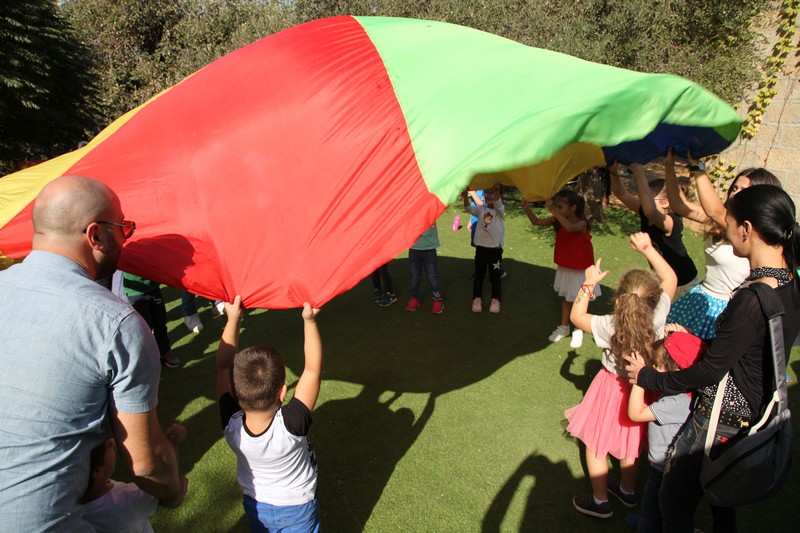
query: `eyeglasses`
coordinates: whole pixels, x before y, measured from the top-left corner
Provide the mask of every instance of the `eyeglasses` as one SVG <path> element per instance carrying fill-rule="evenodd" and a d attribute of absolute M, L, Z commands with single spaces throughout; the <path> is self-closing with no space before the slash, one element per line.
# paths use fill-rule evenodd
<path fill-rule="evenodd" d="M 100 224 L 104 224 L 123 228 L 123 236 L 125 240 L 131 238 L 135 231 L 136 227 L 136 223 L 133 221 L 124 220 L 120 223 L 99 220 L 94 223 Z M 86 233 L 86 229 L 84 229 L 83 233 Z"/>

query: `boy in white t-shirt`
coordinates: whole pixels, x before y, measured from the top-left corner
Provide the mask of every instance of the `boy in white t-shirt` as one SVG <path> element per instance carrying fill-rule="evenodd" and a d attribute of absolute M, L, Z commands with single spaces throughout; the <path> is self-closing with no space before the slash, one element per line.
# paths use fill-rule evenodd
<path fill-rule="evenodd" d="M 287 528 L 294 531 L 318 532 L 320 527 L 319 511 L 316 497 L 317 473 L 316 458 L 307 437 L 313 409 L 320 391 L 322 363 L 322 344 L 316 321 L 318 311 L 305 302 L 303 310 L 305 366 L 295 388 L 294 396 L 287 404 L 282 405 L 287 392 L 284 363 L 279 353 L 271 347 L 254 346 L 238 352 L 240 322 L 243 314 L 240 295 L 231 304 L 225 303 L 227 319 L 217 353 L 217 390 L 223 429 L 226 440 L 237 457 L 237 480 L 244 493 L 243 503 L 250 531 L 273 531 Z"/>

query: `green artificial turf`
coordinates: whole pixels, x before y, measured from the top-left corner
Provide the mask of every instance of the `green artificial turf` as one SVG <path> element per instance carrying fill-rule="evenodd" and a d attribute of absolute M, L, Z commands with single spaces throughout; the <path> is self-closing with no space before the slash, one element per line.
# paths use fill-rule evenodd
<path fill-rule="evenodd" d="M 404 312 L 410 283 L 407 256 L 402 254 L 388 265 L 400 300 L 386 309 L 371 302 L 372 288 L 368 279 L 326 305 L 319 317 L 325 352 L 325 370 L 311 434 L 319 465 L 318 495 L 324 532 L 624 531 L 627 508 L 613 500 L 614 518 L 604 521 L 577 514 L 571 505 L 573 495 L 590 493 L 579 444 L 565 434 L 564 410 L 578 403 L 599 366 L 599 351 L 588 334 L 579 350 L 569 348 L 569 338 L 552 345 L 546 339 L 560 320 L 560 301 L 553 291 L 552 228 L 533 228 L 512 198 L 507 205 L 502 312 L 498 315 L 470 312 L 473 256 L 466 227 L 456 232 L 450 229 L 455 215 L 468 220 L 460 206 L 449 207 L 439 220 L 439 269 L 446 299 L 444 314 L 432 316 L 429 285 L 422 279 L 423 305 L 416 313 Z M 223 440 L 215 398 L 214 354 L 225 318 L 212 316 L 208 303 L 198 298 L 205 330 L 194 336 L 183 327 L 178 290 L 167 289 L 170 337 L 184 367 L 162 371 L 159 413 L 163 426 L 177 420 L 187 426 L 190 438 L 180 448 L 181 468 L 189 477 L 189 493 L 181 509 L 159 511 L 151 520 L 156 531 L 247 531 L 235 475 L 235 458 Z M 645 260 L 629 248 L 627 234 L 638 229 L 638 220 L 630 213 L 608 209 L 606 222 L 596 224 L 592 232 L 595 254 L 612 273 L 602 284 L 603 295 L 590 305 L 591 313 L 609 313 L 612 289 L 625 269 L 646 266 Z M 290 393 L 303 366 L 301 317 L 299 309 L 284 311 L 250 310 L 243 323 L 242 346 L 265 342 L 278 348 L 286 360 Z M 800 474 L 795 468 L 782 492 L 770 501 L 739 510 L 740 531 L 793 531 L 792 503 L 800 497 Z M 702 273 L 703 259 L 701 238 L 686 230 L 683 238 Z M 710 532 L 712 523 L 705 503 L 698 510 L 698 526 Z M 793 349 L 789 372 L 794 378 L 800 368 L 800 349 Z M 791 405 L 800 413 L 795 382 L 789 385 Z M 643 485 L 647 466 L 641 466 L 639 490 Z"/>

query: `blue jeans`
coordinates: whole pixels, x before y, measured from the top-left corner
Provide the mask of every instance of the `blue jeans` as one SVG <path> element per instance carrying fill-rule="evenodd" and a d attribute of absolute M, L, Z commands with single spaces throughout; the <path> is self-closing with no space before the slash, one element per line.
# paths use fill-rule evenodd
<path fill-rule="evenodd" d="M 193 315 L 197 313 L 196 300 L 196 296 L 188 291 L 182 290 L 181 293 L 181 308 L 183 316 L 186 317 Z"/>
<path fill-rule="evenodd" d="M 196 295 L 188 292 L 189 291 L 181 290 L 181 310 L 184 317 L 187 317 L 198 313 L 197 308 L 196 299 Z M 215 306 L 223 301 L 219 300 L 214 300 L 213 305 Z"/>
<path fill-rule="evenodd" d="M 422 269 L 424 268 L 429 282 L 431 286 L 432 294 L 434 300 L 442 300 L 441 287 L 438 272 L 436 249 L 424 250 L 409 249 L 409 261 L 411 273 L 411 296 L 419 301 L 420 297 L 420 288 Z"/>
<path fill-rule="evenodd" d="M 244 509 L 248 520 L 249 532 L 272 533 L 278 532 L 285 533 L 318 533 L 320 529 L 320 521 L 318 505 L 316 498 L 308 503 L 299 505 L 279 506 L 259 502 L 246 495 L 243 499 Z"/>
<path fill-rule="evenodd" d="M 705 441 L 708 428 L 708 418 L 694 410 L 691 417 L 683 427 L 676 440 L 666 467 L 659 494 L 660 509 L 662 517 L 663 530 L 670 533 L 677 532 L 694 533 L 693 519 L 695 510 L 703 494 L 699 478 L 703 460 Z M 711 506 L 714 523 L 714 532 L 736 532 L 735 508 L 724 508 Z M 726 442 L 737 435 L 742 429 L 719 424 L 712 448 L 712 452 L 721 450 Z"/>
<path fill-rule="evenodd" d="M 394 293 L 394 291 L 391 277 L 388 270 L 388 262 L 375 270 L 372 274 L 372 282 L 374 290 L 383 292 Z"/>

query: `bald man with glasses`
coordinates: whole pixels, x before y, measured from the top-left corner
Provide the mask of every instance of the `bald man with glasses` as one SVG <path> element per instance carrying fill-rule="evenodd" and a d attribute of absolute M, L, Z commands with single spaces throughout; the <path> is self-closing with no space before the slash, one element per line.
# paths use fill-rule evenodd
<path fill-rule="evenodd" d="M 178 507 L 186 496 L 187 480 L 179 471 L 176 451 L 160 427 L 156 411 L 161 364 L 155 340 L 144 320 L 130 307 L 94 281 L 114 274 L 125 240 L 134 234 L 135 223 L 125 220 L 118 196 L 97 180 L 78 176 L 63 176 L 46 185 L 35 200 L 32 213 L 34 232 L 31 253 L 23 262 L 0 273 L 0 406 L 0 514 L 3 528 L 9 531 L 93 531 L 82 519 L 79 502 L 90 482 L 89 452 L 107 438 L 109 426 L 118 445 L 118 456 L 140 489 L 158 498 L 165 507 Z"/>

